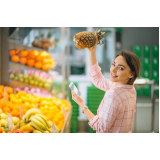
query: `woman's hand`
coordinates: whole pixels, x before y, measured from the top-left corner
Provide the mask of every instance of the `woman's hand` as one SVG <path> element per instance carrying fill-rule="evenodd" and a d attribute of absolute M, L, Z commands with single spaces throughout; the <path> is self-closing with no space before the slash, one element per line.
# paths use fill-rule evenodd
<path fill-rule="evenodd" d="M 81 107 L 83 107 L 85 105 L 83 99 L 79 96 L 73 91 L 72 92 L 72 99 Z"/>
<path fill-rule="evenodd" d="M 94 46 L 90 48 L 87 48 L 89 53 L 93 53 L 91 54 L 96 53 L 96 50 L 98 42 L 98 37 L 96 35 L 96 42 Z"/>

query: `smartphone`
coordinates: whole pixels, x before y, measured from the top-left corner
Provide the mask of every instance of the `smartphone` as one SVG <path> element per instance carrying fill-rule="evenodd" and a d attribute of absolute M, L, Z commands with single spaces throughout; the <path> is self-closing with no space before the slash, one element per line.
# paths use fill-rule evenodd
<path fill-rule="evenodd" d="M 80 96 L 81 96 L 81 94 L 77 88 L 73 83 L 72 81 L 69 85 L 70 89 L 74 91 L 75 91 L 76 94 Z"/>

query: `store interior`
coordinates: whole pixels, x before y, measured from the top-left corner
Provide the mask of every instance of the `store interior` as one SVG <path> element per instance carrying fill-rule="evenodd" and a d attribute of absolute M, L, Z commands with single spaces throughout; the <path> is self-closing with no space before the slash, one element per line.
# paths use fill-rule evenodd
<path fill-rule="evenodd" d="M 0 97 L 0 104 L 8 103 L 13 97 L 21 91 L 25 91 L 34 95 L 41 94 L 42 99 L 37 107 L 35 102 L 33 108 L 39 108 L 49 120 L 57 126 L 58 126 L 60 133 L 97 133 L 93 129 L 89 127 L 87 118 L 81 111 L 80 107 L 72 100 L 71 91 L 69 87 L 70 82 L 73 82 L 77 88 L 81 91 L 81 96 L 86 104 L 92 112 L 96 115 L 98 107 L 104 95 L 104 92 L 96 88 L 92 83 L 88 74 L 89 63 L 88 50 L 86 49 L 79 49 L 75 47 L 73 40 L 74 35 L 79 32 L 86 31 L 93 31 L 100 29 L 105 32 L 106 36 L 103 44 L 97 46 L 97 60 L 102 70 L 102 74 L 109 79 L 110 77 L 110 67 L 116 55 L 123 50 L 133 52 L 139 57 L 141 66 L 139 78 L 135 82 L 135 88 L 137 93 L 136 112 L 132 129 L 132 133 L 159 133 L 159 27 L 0 27 L 0 85 L 5 86 L 3 92 L 8 94 Z M 41 101 L 48 101 L 44 98 L 50 98 L 54 99 L 54 103 L 52 115 L 51 115 L 46 103 L 44 106 Z M 17 116 L 21 120 L 23 115 L 25 115 L 28 109 L 24 112 L 21 111 L 22 105 L 24 110 L 24 105 L 19 103 L 19 113 Z M 46 56 L 44 61 L 44 57 L 36 56 L 41 53 Z M 28 80 L 24 75 L 28 75 L 28 77 L 35 76 Z M 8 87 L 12 89 L 12 93 L 8 92 Z M 12 113 L 11 108 L 6 114 Z M 25 58 L 30 55 L 29 59 Z"/>

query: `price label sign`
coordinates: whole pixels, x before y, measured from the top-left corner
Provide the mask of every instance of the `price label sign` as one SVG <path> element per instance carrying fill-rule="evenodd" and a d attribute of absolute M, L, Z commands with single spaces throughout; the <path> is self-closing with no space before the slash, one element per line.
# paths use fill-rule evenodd
<path fill-rule="evenodd" d="M 8 87 L 5 87 L 4 90 L 4 94 L 3 92 L 4 98 L 6 96 Z"/>
<path fill-rule="evenodd" d="M 51 127 L 51 129 L 53 133 L 57 133 L 54 123 L 53 123 Z"/>
<path fill-rule="evenodd" d="M 7 119 L 9 130 L 13 130 L 13 123 L 11 113 L 9 113 L 6 118 L 7 118 Z"/>
<path fill-rule="evenodd" d="M 64 116 L 65 120 L 66 118 L 66 113 L 63 105 L 62 109 Z"/>
<path fill-rule="evenodd" d="M 21 105 L 20 108 L 20 119 L 22 119 L 23 115 L 23 105 Z"/>

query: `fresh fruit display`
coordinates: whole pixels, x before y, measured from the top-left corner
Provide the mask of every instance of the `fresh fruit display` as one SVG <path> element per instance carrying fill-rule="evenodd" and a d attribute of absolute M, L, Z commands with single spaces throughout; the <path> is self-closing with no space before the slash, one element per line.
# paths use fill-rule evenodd
<path fill-rule="evenodd" d="M 27 87 L 23 88 L 15 88 L 15 92 L 16 90 L 18 92 L 23 91 L 27 93 L 35 95 L 39 97 L 45 97 L 49 98 L 53 97 L 54 94 L 46 90 L 42 90 L 37 88 L 31 88 L 31 89 Z"/>
<path fill-rule="evenodd" d="M 9 95 L 9 94 L 13 93 L 13 88 L 11 87 L 6 86 L 2 85 L 0 85 L 0 99 L 4 97 Z"/>
<path fill-rule="evenodd" d="M 10 79 L 15 80 L 29 84 L 33 85 L 47 89 L 49 89 L 56 78 L 56 74 L 52 74 L 52 76 L 49 74 L 45 72 L 40 71 L 28 70 L 11 70 L 10 69 L 9 74 Z"/>
<path fill-rule="evenodd" d="M 35 108 L 28 110 L 24 116 L 23 115 L 23 119 L 20 124 L 20 130 L 25 133 L 52 133 L 51 127 L 52 125 L 49 121 L 46 116 L 42 115 L 41 111 L 38 109 Z M 60 131 L 60 130 L 55 124 L 55 127 L 58 134 Z"/>
<path fill-rule="evenodd" d="M 51 98 L 40 97 L 21 91 L 16 94 L 10 94 L 9 97 L 9 102 L 0 101 L 0 111 L 2 115 L 0 116 L 6 118 L 6 114 L 7 116 L 10 112 L 13 117 L 20 117 L 20 106 L 23 106 L 23 115 L 26 114 L 27 114 L 27 120 L 28 118 L 28 114 L 27 112 L 28 110 L 36 107 L 39 108 L 40 112 L 39 114 L 41 113 L 44 115 L 60 129 L 62 129 L 65 121 L 63 112 L 63 108 L 64 106 L 64 110 L 67 111 L 69 110 L 69 106 L 67 105 L 71 105 L 70 102 L 68 104 L 67 100 L 62 100 L 55 97 Z M 13 120 L 16 121 L 16 120 L 17 119 Z"/>
<path fill-rule="evenodd" d="M 59 39 L 57 38 L 43 38 L 43 37 L 38 40 L 37 36 L 33 42 L 32 41 L 32 46 L 40 48 L 47 50 L 51 47 L 54 47 L 52 48 L 56 47 L 56 46 L 58 43 Z"/>
<path fill-rule="evenodd" d="M 6 114 L 2 112 L 1 114 L 0 112 L 0 133 L 5 133 L 10 131 L 8 125 L 7 119 L 6 118 L 8 114 Z M 12 119 L 13 125 L 17 125 L 19 123 L 20 119 L 17 117 L 12 117 Z"/>
<path fill-rule="evenodd" d="M 38 68 L 36 69 L 41 69 L 45 71 L 49 71 L 50 69 L 55 67 L 57 65 L 56 62 L 49 53 L 45 51 L 29 50 L 21 49 L 23 50 L 19 49 L 13 49 L 9 51 L 9 55 L 11 56 L 11 61 L 16 63 L 20 63 L 24 65 L 29 65 L 27 66 Z"/>
<path fill-rule="evenodd" d="M 104 44 L 103 43 L 102 39 L 107 36 L 105 35 L 104 35 L 106 31 L 105 32 L 101 32 L 101 29 L 98 29 L 100 30 L 94 32 L 86 31 L 80 32 L 74 35 L 73 39 L 75 46 L 79 49 L 89 48 L 93 47 L 96 42 L 96 35 L 98 38 L 98 44 Z M 102 43 L 101 42 L 102 40 Z"/>

